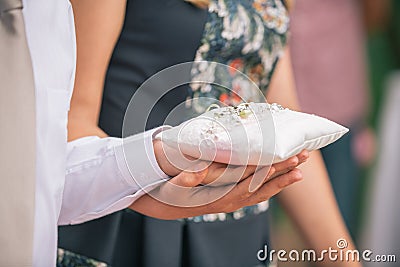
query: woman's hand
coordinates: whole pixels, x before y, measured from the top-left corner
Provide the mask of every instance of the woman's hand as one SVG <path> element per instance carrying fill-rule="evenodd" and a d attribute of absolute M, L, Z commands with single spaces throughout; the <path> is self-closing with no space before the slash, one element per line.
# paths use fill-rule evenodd
<path fill-rule="evenodd" d="M 133 203 L 130 208 L 136 211 L 156 218 L 169 220 L 195 216 L 209 213 L 230 212 L 245 206 L 253 205 L 266 200 L 270 198 L 278 193 L 288 186 L 302 180 L 302 174 L 296 167 L 307 160 L 308 156 L 308 152 L 304 151 L 297 155 L 283 162 L 275 164 L 269 168 L 263 168 L 256 170 L 256 166 L 237 167 L 233 167 L 217 163 L 213 163 L 205 168 L 200 168 L 200 171 L 184 171 L 179 173 L 169 181 L 150 193 L 150 195 L 145 195 Z M 230 177 L 230 181 L 239 181 L 236 185 L 216 186 L 200 186 L 198 185 L 212 183 L 218 180 L 223 172 L 234 174 L 238 167 L 242 169 L 241 177 Z M 252 190 L 252 181 L 255 176 L 262 177 L 263 181 Z M 187 204 L 179 206 L 175 203 Z M 202 200 L 203 205 L 193 205 L 201 203 Z M 214 198 L 220 196 L 217 200 Z"/>
<path fill-rule="evenodd" d="M 162 171 L 168 175 L 174 177 L 180 174 L 184 171 L 198 172 L 203 169 L 207 168 L 208 173 L 200 183 L 194 182 L 195 185 L 200 184 L 204 185 L 208 184 L 216 186 L 220 185 L 224 185 L 236 182 L 248 177 L 256 171 L 257 167 L 252 165 L 244 166 L 236 166 L 213 162 L 204 162 L 183 154 L 178 150 L 167 145 L 160 140 L 153 140 L 154 153 L 158 164 Z M 296 156 L 292 157 L 285 161 L 274 165 L 275 169 L 274 177 L 279 176 L 292 170 L 297 166 L 305 161 L 308 157 L 308 152 L 304 150 Z M 229 175 L 239 174 L 240 179 L 230 179 Z"/>

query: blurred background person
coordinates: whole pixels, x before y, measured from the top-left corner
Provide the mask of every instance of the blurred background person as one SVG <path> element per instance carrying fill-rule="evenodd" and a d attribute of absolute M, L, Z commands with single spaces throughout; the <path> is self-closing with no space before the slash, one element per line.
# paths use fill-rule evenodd
<path fill-rule="evenodd" d="M 373 134 L 367 123 L 368 113 L 368 97 L 369 91 L 364 44 L 365 44 L 365 32 L 363 24 L 362 7 L 359 0 L 297 0 L 291 18 L 291 50 L 293 66 L 300 105 L 305 112 L 311 113 L 322 116 L 342 124 L 350 128 L 350 132 L 337 142 L 321 150 L 333 187 L 340 208 L 347 225 L 354 238 L 357 234 L 357 226 L 359 211 L 361 165 L 370 163 L 373 156 Z"/>
<path fill-rule="evenodd" d="M 353 235 L 359 239 L 360 249 L 369 249 L 376 255 L 395 255 L 397 262 L 378 262 L 364 263 L 368 266 L 399 266 L 400 250 L 400 213 L 396 204 L 400 201 L 399 195 L 400 181 L 399 177 L 400 147 L 399 141 L 400 129 L 399 111 L 400 90 L 400 0 L 365 0 L 361 1 L 345 0 L 326 1 L 310 0 L 297 0 L 292 16 L 291 33 L 292 58 L 299 97 L 302 108 L 307 111 L 325 116 L 349 126 L 353 134 L 322 150 L 331 179 L 335 179 L 337 171 L 357 174 L 347 182 L 339 176 L 340 184 L 332 181 L 342 210 Z M 345 149 L 351 160 L 343 162 L 341 157 L 333 158 L 325 156 L 341 149 Z M 294 241 L 290 231 L 289 237 L 280 239 L 281 246 L 291 245 L 300 247 L 298 240 Z M 369 124 L 377 133 L 376 145 L 372 133 L 368 128 Z M 376 154 L 376 163 L 361 171 L 362 167 L 374 162 L 374 154 Z M 335 101 L 340 108 L 336 110 L 331 106 Z M 332 166 L 339 164 L 343 166 L 332 171 Z M 282 265 L 280 266 L 309 266 L 298 264 Z M 282 237 L 282 228 L 278 233 Z"/>
<path fill-rule="evenodd" d="M 398 15 L 400 11 L 400 2 L 396 0 L 385 0 L 379 1 L 365 0 L 365 17 L 369 36 L 368 43 L 368 48 L 370 59 L 372 87 L 376 106 L 372 121 L 378 130 L 379 149 L 377 162 L 374 168 L 366 200 L 367 206 L 366 215 L 364 219 L 365 223 L 361 247 L 372 251 L 376 254 L 396 256 L 397 262 L 374 262 L 365 265 L 374 267 L 387 266 L 399 266 L 400 254 L 400 210 L 397 205 L 400 201 L 399 193 L 400 185 L 400 143 L 399 139 L 400 133 L 400 105 L 400 19 Z"/>

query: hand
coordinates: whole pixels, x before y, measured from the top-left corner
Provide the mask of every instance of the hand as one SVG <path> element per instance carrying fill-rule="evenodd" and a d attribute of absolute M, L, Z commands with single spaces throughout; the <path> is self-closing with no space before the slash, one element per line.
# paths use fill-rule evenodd
<path fill-rule="evenodd" d="M 231 201 L 235 201 L 235 197 L 240 197 L 241 193 L 245 191 L 244 198 L 248 198 L 262 187 L 267 188 L 266 192 L 271 192 L 269 186 L 264 186 L 264 183 L 274 184 L 278 185 L 280 182 L 275 181 L 271 178 L 283 176 L 288 172 L 293 171 L 289 177 L 294 176 L 295 179 L 298 174 L 298 170 L 294 171 L 294 168 L 307 157 L 307 152 L 305 151 L 296 156 L 270 167 L 263 167 L 247 166 L 233 167 L 219 164 L 215 164 L 207 167 L 206 163 L 202 162 L 195 167 L 201 171 L 186 170 L 150 193 L 150 195 L 160 201 L 173 206 L 182 207 L 193 207 L 206 205 L 214 202 L 222 198 L 233 191 L 238 190 L 238 195 L 233 194 Z M 255 204 L 249 198 L 247 203 L 243 204 L 239 207 Z M 270 194 L 266 194 L 267 198 L 259 200 L 255 203 L 268 199 L 277 193 Z M 204 184 L 207 179 L 211 182 L 205 186 L 198 186 Z M 271 188 L 278 189 L 279 185 Z M 261 194 L 261 198 L 265 197 L 265 194 Z"/>
<path fill-rule="evenodd" d="M 226 185 L 232 183 L 232 179 L 231 176 L 240 175 L 240 179 L 237 179 L 233 182 L 238 182 L 246 178 L 247 178 L 255 172 L 258 166 L 229 166 L 225 164 L 219 163 L 213 163 L 209 166 L 207 175 L 201 183 L 202 185 L 206 185 L 217 186 Z M 274 164 L 271 168 L 275 168 L 273 169 L 271 177 L 268 179 L 272 179 L 281 175 L 289 172 L 307 160 L 310 154 L 305 150 L 296 156 L 290 158 L 286 161 Z"/>
<path fill-rule="evenodd" d="M 156 159 L 162 171 L 168 175 L 174 177 L 186 170 L 189 172 L 198 172 L 202 170 L 207 171 L 205 177 L 199 176 L 191 176 L 186 173 L 185 172 L 184 177 L 190 179 L 202 177 L 202 181 L 198 183 L 196 179 L 187 184 L 193 183 L 193 187 L 199 184 L 206 185 L 219 186 L 238 182 L 256 172 L 257 166 L 247 165 L 249 166 L 236 166 L 213 162 L 208 162 L 197 160 L 189 156 L 184 156 L 177 150 L 163 143 L 159 140 L 154 140 L 153 143 Z M 300 164 L 306 161 L 308 157 L 308 152 L 304 150 L 296 156 L 285 161 L 274 165 L 276 167 L 276 171 L 271 178 L 274 178 L 292 170 Z M 236 179 L 232 179 L 232 177 L 236 177 Z M 172 183 L 175 180 L 171 180 Z"/>
<path fill-rule="evenodd" d="M 278 164 L 274 164 L 270 169 L 264 168 L 258 171 L 259 174 L 265 174 L 264 182 L 255 190 L 250 193 L 249 189 L 254 173 L 245 178 L 247 174 L 251 173 L 252 167 L 255 171 L 255 166 L 248 166 L 240 182 L 235 186 L 226 194 L 220 198 L 207 204 L 194 207 L 189 207 L 185 206 L 181 207 L 170 205 L 156 199 L 149 195 L 145 195 L 132 204 L 130 208 L 136 211 L 156 218 L 169 220 L 194 216 L 211 213 L 226 212 L 230 212 L 242 207 L 252 205 L 261 202 L 270 198 L 288 186 L 302 180 L 302 174 L 296 167 L 307 160 L 308 156 L 308 152 L 304 151 L 298 155 Z M 157 195 L 170 195 L 175 196 L 179 195 L 180 201 L 185 200 L 190 203 L 193 196 L 190 190 L 186 191 L 186 195 L 182 196 L 173 191 L 177 188 L 171 185 L 173 184 L 183 187 L 195 187 L 201 184 L 207 179 L 214 181 L 218 174 L 210 169 L 215 168 L 220 172 L 220 168 L 225 168 L 218 164 L 211 164 L 209 167 L 199 172 L 182 172 L 158 189 Z M 198 187 L 195 197 L 199 199 L 203 198 L 206 203 L 211 199 L 206 199 L 216 190 L 218 194 L 221 190 L 221 187 Z"/>
<path fill-rule="evenodd" d="M 214 162 L 209 162 L 196 159 L 186 155 L 182 155 L 178 150 L 167 145 L 158 139 L 153 141 L 154 150 L 157 162 L 162 171 L 168 175 L 174 177 L 182 173 L 182 171 L 187 171 L 178 179 L 192 179 L 193 177 L 202 178 L 201 182 L 197 183 L 197 179 L 187 183 L 188 184 L 193 184 L 193 186 L 188 185 L 188 187 L 193 187 L 199 184 L 216 186 L 230 184 L 238 182 L 242 179 L 248 177 L 255 172 L 257 166 L 229 166 L 226 164 Z M 201 171 L 205 171 L 205 177 L 201 176 Z M 197 175 L 187 175 L 190 173 L 197 173 Z"/>

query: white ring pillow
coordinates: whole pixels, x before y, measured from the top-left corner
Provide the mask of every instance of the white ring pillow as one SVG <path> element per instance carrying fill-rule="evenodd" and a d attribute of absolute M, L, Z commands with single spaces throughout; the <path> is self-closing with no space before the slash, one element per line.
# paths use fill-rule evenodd
<path fill-rule="evenodd" d="M 247 103 L 234 107 L 223 107 L 211 110 L 195 118 L 160 133 L 156 138 L 160 139 L 168 145 L 179 149 L 183 154 L 209 161 L 213 161 L 235 165 L 258 165 L 263 166 L 282 161 L 297 154 L 305 149 L 309 151 L 321 148 L 336 141 L 348 132 L 347 128 L 329 120 L 315 115 L 284 109 L 279 104 L 257 103 Z"/>

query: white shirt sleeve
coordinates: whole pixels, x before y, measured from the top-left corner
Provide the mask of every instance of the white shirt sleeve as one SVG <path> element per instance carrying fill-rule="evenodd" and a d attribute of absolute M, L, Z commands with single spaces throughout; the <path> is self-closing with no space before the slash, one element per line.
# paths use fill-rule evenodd
<path fill-rule="evenodd" d="M 66 177 L 61 210 L 58 223 L 60 225 L 81 223 L 86 221 L 95 219 L 128 207 L 141 196 L 169 178 L 158 166 L 154 153 L 152 141 L 155 135 L 164 128 L 157 128 L 152 130 L 123 139 L 115 138 L 86 137 L 68 143 L 67 152 L 67 162 Z"/>

